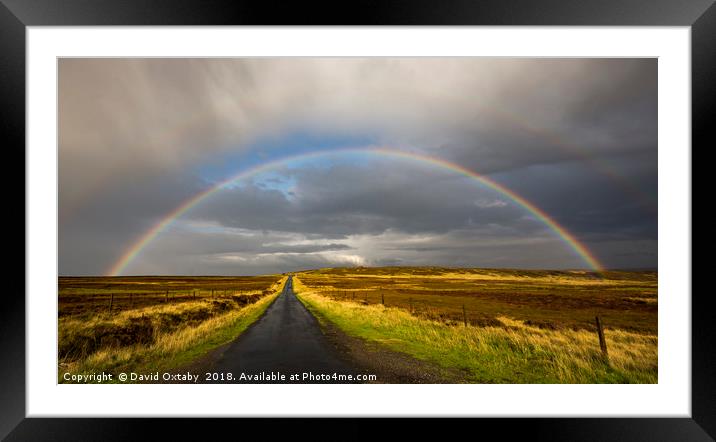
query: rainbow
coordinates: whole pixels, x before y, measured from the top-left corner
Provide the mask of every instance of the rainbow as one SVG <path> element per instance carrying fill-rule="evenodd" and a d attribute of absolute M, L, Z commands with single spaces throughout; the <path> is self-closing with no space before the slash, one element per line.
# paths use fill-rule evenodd
<path fill-rule="evenodd" d="M 552 130 L 531 125 L 514 113 L 508 112 L 492 107 L 484 107 L 483 110 L 499 120 L 514 125 L 519 129 L 551 144 L 569 155 L 577 158 L 593 169 L 597 173 L 605 177 L 610 182 L 643 206 L 645 210 L 652 214 L 656 214 L 657 210 L 655 199 L 630 183 L 628 179 L 614 169 L 605 161 L 591 155 L 582 148 L 573 143 L 564 136 Z M 73 199 L 72 203 L 66 203 L 60 209 L 59 215 L 61 219 L 71 217 L 79 206 L 97 189 L 88 188 L 84 191 L 85 196 L 79 200 Z"/>
<path fill-rule="evenodd" d="M 422 154 L 379 147 L 364 147 L 316 151 L 285 157 L 268 162 L 243 171 L 195 195 L 170 212 L 138 238 L 112 266 L 107 273 L 108 276 L 118 276 L 141 252 L 154 239 L 175 220 L 205 199 L 236 182 L 294 161 L 310 159 L 340 154 L 368 154 L 400 159 L 405 159 L 439 166 L 453 171 L 475 180 L 504 195 L 531 213 L 558 235 L 590 268 L 596 271 L 603 271 L 603 266 L 584 244 L 541 209 L 513 191 L 489 178 L 457 164 L 438 158 Z"/>

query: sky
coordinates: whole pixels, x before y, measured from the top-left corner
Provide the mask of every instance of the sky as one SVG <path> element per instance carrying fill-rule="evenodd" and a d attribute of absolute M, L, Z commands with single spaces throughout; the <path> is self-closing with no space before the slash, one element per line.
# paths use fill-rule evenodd
<path fill-rule="evenodd" d="M 657 59 L 441 58 L 296 58 L 209 59 L 59 59 L 59 165 L 58 192 L 59 274 L 64 275 L 255 275 L 325 267 L 385 265 L 555 269 L 590 269 L 590 263 L 536 212 L 515 200 L 515 194 L 563 229 L 605 268 L 656 269 L 657 259 Z M 167 217 L 202 192 L 210 193 L 173 218 Z M 378 148 L 403 155 L 382 155 Z M 475 180 L 459 168 L 484 178 Z M 206 192 L 224 181 L 224 187 Z"/>

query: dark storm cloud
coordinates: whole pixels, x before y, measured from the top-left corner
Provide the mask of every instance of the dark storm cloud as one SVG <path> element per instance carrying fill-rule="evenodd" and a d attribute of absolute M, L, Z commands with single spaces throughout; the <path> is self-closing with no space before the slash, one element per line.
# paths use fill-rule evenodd
<path fill-rule="evenodd" d="M 581 161 L 591 165 L 605 157 L 620 157 L 646 151 L 653 154 L 657 143 L 657 80 L 656 61 L 650 59 L 628 60 L 545 60 L 534 67 L 528 63 L 521 75 L 515 71 L 504 80 L 510 86 L 489 103 L 489 108 L 477 106 L 465 110 L 473 117 L 451 121 L 442 131 L 453 135 L 441 144 L 439 137 L 434 144 L 447 156 L 482 173 L 494 173 L 536 164 L 548 164 L 569 161 Z"/>
<path fill-rule="evenodd" d="M 519 217 L 524 211 L 509 204 L 507 197 L 454 172 L 384 160 L 372 160 L 369 164 L 359 165 L 338 164 L 330 168 L 310 167 L 287 171 L 297 183 L 291 197 L 279 191 L 250 185 L 222 192 L 211 198 L 192 216 L 215 220 L 225 226 L 258 230 L 263 229 L 325 235 L 329 237 L 344 237 L 351 234 L 379 234 L 396 227 L 407 233 L 433 233 L 482 224 L 519 223 L 520 229 L 530 229 L 530 223 L 520 222 Z"/>
<path fill-rule="evenodd" d="M 632 183 L 626 183 L 608 176 L 593 173 L 585 164 L 578 163 L 559 167 L 553 166 L 535 166 L 517 174 L 506 174 L 500 178 L 510 187 L 534 202 L 562 224 L 577 232 L 584 239 L 598 240 L 607 237 L 630 237 L 634 239 L 656 239 L 657 232 L 656 213 L 656 174 L 647 172 L 642 174 L 632 170 Z"/>
<path fill-rule="evenodd" d="M 104 273 L 144 232 L 189 197 L 212 185 L 194 172 L 194 166 L 228 152 L 259 153 L 269 160 L 278 154 L 254 143 L 266 136 L 279 137 L 297 130 L 317 136 L 368 136 L 385 146 L 437 156 L 490 176 L 536 204 L 594 250 L 607 266 L 643 267 L 656 266 L 657 80 L 656 59 L 429 59 L 354 59 L 87 59 L 59 61 L 59 267 L 62 274 Z M 370 264 L 421 264 L 568 267 L 584 264 L 540 222 L 503 197 L 453 174 L 409 164 L 380 162 L 371 164 L 339 164 L 329 168 L 304 167 L 278 171 L 296 182 L 290 190 L 275 189 L 283 183 L 270 178 L 217 194 L 185 217 L 194 227 L 178 224 L 163 234 L 133 264 L 132 271 L 148 273 L 252 273 L 331 265 Z"/>

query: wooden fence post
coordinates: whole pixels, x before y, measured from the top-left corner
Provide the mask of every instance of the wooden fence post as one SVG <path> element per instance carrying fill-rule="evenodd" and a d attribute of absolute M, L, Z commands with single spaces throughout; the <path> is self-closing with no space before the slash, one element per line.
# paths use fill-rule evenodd
<path fill-rule="evenodd" d="M 169 302 L 168 301 L 169 293 L 168 289 L 165 293 L 165 303 Z"/>
<path fill-rule="evenodd" d="M 381 290 L 381 303 L 384 307 L 385 303 L 384 294 Z"/>
<path fill-rule="evenodd" d="M 603 327 L 600 320 L 599 316 L 595 317 L 600 346 L 601 351 L 605 359 L 608 360 L 608 355 L 607 346 L 604 334 Z"/>
<path fill-rule="evenodd" d="M 365 301 L 366 305 L 368 303 L 368 299 L 367 292 L 365 294 Z"/>
<path fill-rule="evenodd" d="M 109 311 L 110 314 L 112 312 L 113 302 L 114 295 L 113 292 L 110 296 Z"/>
<path fill-rule="evenodd" d="M 130 298 L 130 308 L 133 308 L 133 293 L 131 293 L 129 294 Z"/>
<path fill-rule="evenodd" d="M 463 302 L 463 318 L 464 326 L 467 327 L 467 320 L 465 304 Z"/>

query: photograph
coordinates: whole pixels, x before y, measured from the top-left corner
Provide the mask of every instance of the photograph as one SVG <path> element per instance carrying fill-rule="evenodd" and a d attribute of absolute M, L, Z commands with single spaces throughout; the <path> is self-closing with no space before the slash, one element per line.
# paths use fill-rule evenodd
<path fill-rule="evenodd" d="M 57 57 L 57 384 L 658 384 L 658 58 L 532 57 L 305 57 L 170 58 Z"/>
<path fill-rule="evenodd" d="M 315 423 L 335 425 L 342 439 L 372 438 L 371 424 L 398 424 L 403 435 L 432 427 L 460 432 L 460 424 L 509 439 L 713 441 L 716 434 L 716 338 L 710 294 L 694 285 L 693 224 L 694 154 L 712 148 L 716 73 L 716 0 L 622 0 L 534 2 L 525 0 L 385 1 L 339 9 L 303 3 L 270 4 L 248 0 L 154 1 L 0 0 L 0 123 L 10 176 L 19 170 L 23 192 L 8 186 L 6 212 L 21 204 L 20 217 L 8 216 L 7 238 L 25 238 L 20 259 L 8 259 L 7 288 L 0 311 L 0 343 L 5 363 L 0 371 L 0 441 L 90 440 L 127 442 L 157 433 L 178 441 L 222 438 L 233 432 L 315 430 Z"/>

